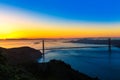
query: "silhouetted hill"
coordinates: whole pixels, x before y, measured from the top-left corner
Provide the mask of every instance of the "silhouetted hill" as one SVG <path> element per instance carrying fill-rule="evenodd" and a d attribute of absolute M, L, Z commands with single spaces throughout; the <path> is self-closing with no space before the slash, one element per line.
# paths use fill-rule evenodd
<path fill-rule="evenodd" d="M 20 47 L 18 48 L 12 48 L 8 49 L 0 48 L 3 50 L 4 54 L 8 60 L 9 63 L 14 65 L 19 64 L 21 64 L 31 62 L 36 62 L 42 55 L 42 53 L 38 50 L 28 47 Z"/>
<path fill-rule="evenodd" d="M 97 78 L 92 78 L 84 74 L 79 72 L 72 69 L 70 65 L 67 64 L 62 61 L 58 60 L 51 60 L 50 62 L 42 63 L 38 63 L 40 64 L 36 63 L 30 64 L 27 66 L 26 67 L 26 68 L 29 72 L 34 73 L 35 76 L 42 80 L 97 80 Z"/>
<path fill-rule="evenodd" d="M 70 65 L 66 64 L 62 61 L 54 60 L 49 61 L 51 62 L 42 63 L 38 63 L 36 60 L 41 53 L 34 49 L 29 47 L 21 47 L 19 48 L 14 48 L 8 49 L 0 48 L 0 80 L 97 80 L 97 78 L 95 78 L 95 79 L 88 76 L 72 69 Z M 10 64 L 15 64 L 13 65 Z M 11 59 L 12 58 L 14 59 Z"/>

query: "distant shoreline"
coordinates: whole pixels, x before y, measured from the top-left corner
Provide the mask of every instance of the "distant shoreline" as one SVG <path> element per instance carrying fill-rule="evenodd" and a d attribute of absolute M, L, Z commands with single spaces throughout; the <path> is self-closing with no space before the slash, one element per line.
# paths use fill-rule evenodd
<path fill-rule="evenodd" d="M 106 45 L 108 44 L 108 40 L 107 39 L 101 40 L 103 39 L 99 40 L 101 39 L 77 39 L 79 40 L 74 40 L 68 41 L 66 42 L 73 43 L 80 43 L 89 44 L 93 44 Z M 111 40 L 111 45 L 116 47 L 120 48 L 120 39 L 116 40 Z"/>

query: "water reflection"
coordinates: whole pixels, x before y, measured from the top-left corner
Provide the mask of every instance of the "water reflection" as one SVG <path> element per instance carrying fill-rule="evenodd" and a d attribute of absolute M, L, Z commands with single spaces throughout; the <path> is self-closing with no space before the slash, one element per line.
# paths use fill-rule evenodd
<path fill-rule="evenodd" d="M 120 80 L 120 78 L 118 74 L 120 74 L 120 63 L 119 65 L 120 61 L 120 49 L 115 47 L 112 47 L 112 51 L 109 52 L 108 48 L 106 47 L 107 48 L 103 47 L 105 48 L 85 48 L 73 49 L 69 49 L 55 50 L 51 50 L 47 52 L 46 57 L 46 61 L 48 61 L 52 59 L 56 59 L 65 61 L 65 62 L 70 64 L 73 68 L 91 76 L 94 77 L 98 76 L 101 80 Z"/>
<path fill-rule="evenodd" d="M 120 80 L 120 75 L 119 77 L 120 71 L 120 48 L 112 47 L 112 51 L 109 51 L 107 46 L 102 44 L 102 47 L 90 48 L 92 46 L 101 46 L 101 45 L 86 44 L 68 43 L 62 43 L 65 41 L 48 41 L 45 43 L 45 47 L 49 49 L 49 50 L 46 50 L 45 53 L 45 61 L 48 61 L 52 59 L 57 59 L 65 61 L 65 62 L 70 64 L 74 69 L 79 70 L 79 71 L 91 76 L 94 77 L 98 76 L 101 80 Z M 41 40 L 18 40 L 20 41 L 16 40 L 18 41 L 0 41 L 0 46 L 2 47 L 9 48 L 13 47 L 28 46 L 37 49 L 42 49 Z M 80 47 L 78 48 L 69 48 L 68 50 L 67 47 Z M 40 42 L 38 45 L 34 44 L 34 42 Z M 60 48 L 62 47 L 64 49 L 56 49 L 52 49 L 52 48 Z M 41 62 L 41 61 L 42 60 L 38 61 Z M 83 47 L 85 48 L 80 48 Z"/>

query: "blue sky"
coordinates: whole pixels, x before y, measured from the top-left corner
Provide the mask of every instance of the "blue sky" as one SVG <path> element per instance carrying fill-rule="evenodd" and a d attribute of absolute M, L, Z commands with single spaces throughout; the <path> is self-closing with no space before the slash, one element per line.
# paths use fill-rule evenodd
<path fill-rule="evenodd" d="M 40 14 L 38 13 L 43 14 L 45 14 L 50 16 L 55 17 L 59 19 L 60 18 L 68 20 L 76 20 L 81 21 L 98 22 L 119 22 L 120 20 L 120 1 L 118 0 L 0 0 L 0 3 L 11 6 L 18 8 L 21 8 L 25 10 L 34 12 Z"/>
<path fill-rule="evenodd" d="M 120 1 L 118 0 L 0 0 L 0 38 L 4 39 L 9 38 L 68 38 L 75 37 L 73 38 L 84 37 L 120 37 L 120 11 Z"/>

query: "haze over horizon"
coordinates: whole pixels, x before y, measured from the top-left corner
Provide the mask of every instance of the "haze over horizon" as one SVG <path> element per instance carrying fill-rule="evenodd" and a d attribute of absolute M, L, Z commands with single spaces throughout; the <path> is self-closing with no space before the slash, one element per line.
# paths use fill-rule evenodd
<path fill-rule="evenodd" d="M 73 38 L 92 37 L 120 37 L 120 5 L 118 4 L 120 1 L 116 0 L 112 1 L 113 0 L 86 0 L 82 1 L 78 0 L 43 0 L 45 1 L 41 0 L 16 0 L 0 0 L 0 39 L 6 39 L 10 38 L 14 39 L 21 38 Z"/>

